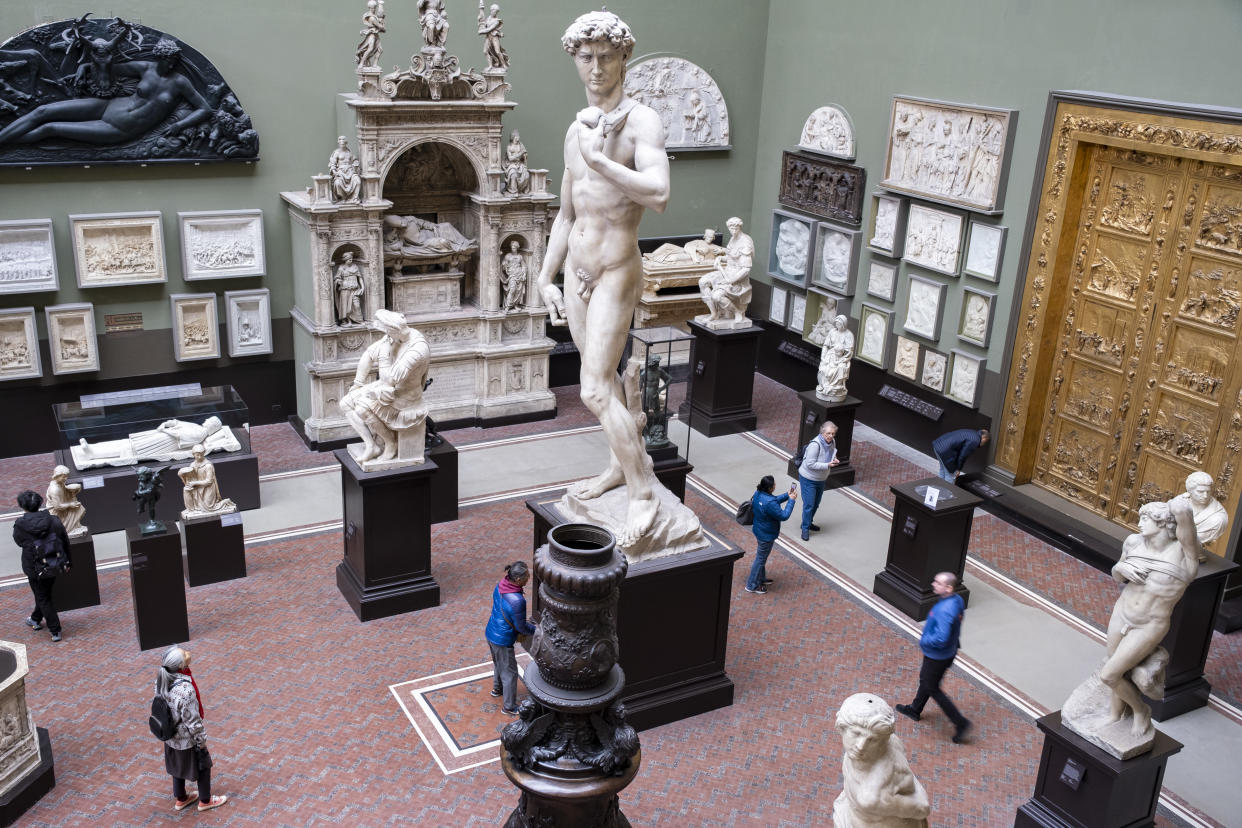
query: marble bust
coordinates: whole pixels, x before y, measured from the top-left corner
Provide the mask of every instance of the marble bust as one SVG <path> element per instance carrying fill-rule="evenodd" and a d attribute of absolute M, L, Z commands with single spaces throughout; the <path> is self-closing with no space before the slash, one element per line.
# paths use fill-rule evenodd
<path fill-rule="evenodd" d="M 183 496 L 185 508 L 180 514 L 183 519 L 225 514 L 236 511 L 236 504 L 229 498 L 221 498 L 213 464 L 207 460 L 204 446 L 200 444 L 192 447 L 193 463 L 177 471 L 183 485 Z"/>
<path fill-rule="evenodd" d="M 836 729 L 841 735 L 844 752 L 842 759 L 843 791 L 833 803 L 833 828 L 927 828 L 931 805 L 927 793 L 910 768 L 902 742 L 894 733 L 895 713 L 884 700 L 870 693 L 858 693 L 846 698 L 836 716 Z"/>
<path fill-rule="evenodd" d="M 66 482 L 70 471 L 65 465 L 58 465 L 53 468 L 52 477 L 47 489 L 45 500 L 45 506 L 48 512 L 60 519 L 69 537 L 78 537 L 88 533 L 88 527 L 82 524 L 85 507 L 78 499 L 78 494 L 82 489 L 82 484 Z"/>
<path fill-rule="evenodd" d="M 1222 504 L 1212 496 L 1213 477 L 1205 472 L 1197 471 L 1190 474 L 1185 481 L 1185 492 L 1175 497 L 1173 501 L 1189 503 L 1194 517 L 1197 539 L 1201 545 L 1207 545 L 1224 534 L 1228 521 L 1228 514 Z M 1199 561 L 1206 561 L 1206 554 L 1201 549 Z"/>

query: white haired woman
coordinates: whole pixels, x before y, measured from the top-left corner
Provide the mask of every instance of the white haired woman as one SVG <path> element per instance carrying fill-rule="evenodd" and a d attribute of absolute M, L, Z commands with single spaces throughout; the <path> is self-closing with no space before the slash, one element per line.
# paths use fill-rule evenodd
<path fill-rule="evenodd" d="M 174 811 L 182 811 L 198 800 L 197 810 L 201 812 L 220 807 L 228 801 L 228 796 L 211 795 L 210 771 L 213 764 L 207 746 L 203 720 L 203 708 L 198 688 L 190 669 L 190 653 L 179 646 L 174 646 L 166 652 L 157 676 L 156 693 L 164 698 L 176 723 L 176 730 L 172 738 L 166 740 L 164 750 L 166 770 L 173 777 Z M 186 780 L 197 782 L 198 793 L 186 794 Z"/>

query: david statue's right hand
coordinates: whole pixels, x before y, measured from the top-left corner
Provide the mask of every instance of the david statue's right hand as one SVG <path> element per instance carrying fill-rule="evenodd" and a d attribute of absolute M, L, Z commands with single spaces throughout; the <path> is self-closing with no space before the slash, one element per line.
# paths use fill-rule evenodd
<path fill-rule="evenodd" d="M 541 287 L 541 294 L 549 313 L 549 320 L 552 325 L 562 327 L 567 325 L 564 300 L 561 290 L 556 285 L 548 283 Z"/>

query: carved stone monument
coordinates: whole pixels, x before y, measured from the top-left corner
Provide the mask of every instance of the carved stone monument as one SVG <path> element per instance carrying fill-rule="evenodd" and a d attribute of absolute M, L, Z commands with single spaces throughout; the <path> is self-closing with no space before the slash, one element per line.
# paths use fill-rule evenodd
<path fill-rule="evenodd" d="M 78 499 L 78 494 L 82 489 L 82 483 L 68 483 L 69 469 L 63 465 L 58 465 L 53 468 L 52 478 L 48 486 L 45 499 L 45 506 L 48 512 L 60 519 L 69 537 L 74 538 L 88 534 L 88 527 L 82 523 L 86 508 Z"/>
<path fill-rule="evenodd" d="M 181 513 L 182 519 L 220 515 L 236 511 L 237 506 L 231 499 L 221 497 L 213 464 L 206 459 L 206 453 L 203 445 L 195 445 L 192 449 L 193 461 L 190 465 L 178 470 L 177 473 L 183 484 L 183 497 L 185 508 Z"/>
<path fill-rule="evenodd" d="M 240 451 L 241 445 L 228 426 L 223 426 L 219 418 L 213 416 L 206 419 L 201 425 L 179 420 L 167 420 L 155 429 L 131 433 L 126 439 L 89 443 L 83 438 L 70 450 L 76 468 L 80 470 L 103 466 L 127 466 L 146 461 L 162 462 L 189 459 L 195 446 L 201 444 L 206 453 Z"/>
<path fill-rule="evenodd" d="M 931 805 L 927 793 L 910 768 L 902 742 L 894 733 L 895 713 L 883 699 L 871 693 L 856 693 L 845 700 L 836 716 L 836 729 L 841 735 L 843 746 L 843 791 L 833 803 L 833 828 L 927 828 Z"/>
<path fill-rule="evenodd" d="M 27 703 L 25 680 L 29 672 L 25 645 L 0 640 L 0 822 L 10 825 L 54 786 L 55 782 L 50 740 L 46 729 L 36 727 L 33 716 Z"/>
<path fill-rule="evenodd" d="M 854 336 L 847 328 L 847 316 L 839 315 L 833 320 L 833 326 L 824 339 L 817 378 L 816 397 L 827 402 L 839 402 L 845 400 L 847 393 L 846 385 L 854 352 Z"/>
<path fill-rule="evenodd" d="M 701 278 L 699 282 L 700 295 L 710 312 L 696 317 L 695 321 L 712 329 L 750 328 L 751 322 L 746 316 L 746 311 L 752 296 L 750 273 L 753 264 L 754 244 L 750 236 L 742 231 L 743 221 L 737 217 L 731 217 L 727 222 L 731 237 L 723 253 L 716 255 L 714 259 L 714 270 Z"/>

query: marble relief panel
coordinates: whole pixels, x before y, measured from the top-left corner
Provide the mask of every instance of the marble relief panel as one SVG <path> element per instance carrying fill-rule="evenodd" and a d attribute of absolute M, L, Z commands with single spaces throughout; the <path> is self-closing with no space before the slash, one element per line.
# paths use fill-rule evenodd
<path fill-rule="evenodd" d="M 717 82 L 701 67 L 683 58 L 661 57 L 635 60 L 630 64 L 625 77 L 625 94 L 650 107 L 659 115 L 665 129 L 666 149 L 709 148 L 723 149 L 730 147 L 730 127 L 727 107 Z"/>
<path fill-rule="evenodd" d="M 174 358 L 179 361 L 219 358 L 220 352 L 219 331 L 216 298 L 216 294 L 172 294 L 170 298 L 172 314 L 172 330 L 174 349 Z"/>
<path fill-rule="evenodd" d="M 99 370 L 99 358 L 94 319 L 93 305 L 89 303 L 76 303 L 46 307 L 45 313 L 53 375 L 66 374 Z"/>
<path fill-rule="evenodd" d="M 42 375 L 38 339 L 35 323 L 35 311 L 33 307 L 0 309 L 0 380 L 5 380 L 38 377 Z"/>
<path fill-rule="evenodd" d="M 167 278 L 160 215 L 159 211 L 146 213 L 77 215 L 70 215 L 78 283 L 82 288 L 166 282 Z"/>
<path fill-rule="evenodd" d="M 0 294 L 46 291 L 55 291 L 59 289 L 58 272 L 56 266 L 52 224 L 49 218 L 36 220 L 0 221 Z"/>

